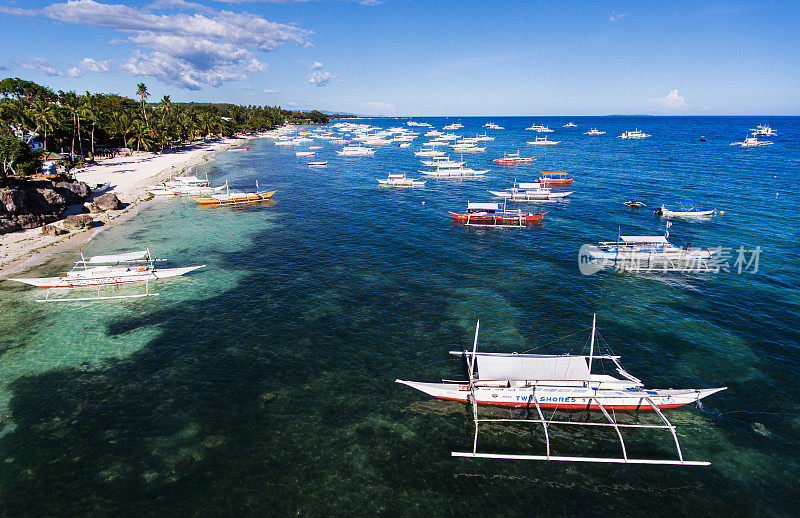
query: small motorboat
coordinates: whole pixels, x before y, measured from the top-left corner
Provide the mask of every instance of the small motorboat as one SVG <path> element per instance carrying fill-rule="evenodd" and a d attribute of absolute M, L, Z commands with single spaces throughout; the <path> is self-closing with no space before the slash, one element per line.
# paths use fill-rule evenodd
<path fill-rule="evenodd" d="M 628 200 L 622 204 L 626 206 L 633 209 L 638 209 L 642 207 L 646 207 L 646 205 L 644 202 L 634 199 L 632 200 Z"/>
<path fill-rule="evenodd" d="M 707 140 L 705 136 L 700 136 L 700 141 L 702 142 L 706 142 Z"/>
<path fill-rule="evenodd" d="M 663 204 L 653 211 L 655 215 L 663 217 L 704 217 L 716 214 L 716 209 L 704 209 L 698 205 L 684 202 L 677 202 L 673 208 L 668 208 Z"/>

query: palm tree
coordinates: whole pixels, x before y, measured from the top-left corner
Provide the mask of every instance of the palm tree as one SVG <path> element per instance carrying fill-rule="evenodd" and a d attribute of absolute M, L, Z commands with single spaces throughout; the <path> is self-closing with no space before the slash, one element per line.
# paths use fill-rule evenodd
<path fill-rule="evenodd" d="M 43 149 L 47 151 L 47 135 L 48 129 L 52 128 L 56 117 L 55 107 L 43 97 L 37 97 L 34 101 L 31 108 L 34 119 L 37 125 L 35 132 L 38 132 L 38 128 L 42 128 L 44 132 Z"/>
<path fill-rule="evenodd" d="M 79 130 L 79 113 L 81 109 L 82 101 L 73 91 L 62 94 L 62 102 L 72 115 L 73 131 L 70 154 L 73 161 L 74 161 L 74 142 L 77 127 Z M 79 146 L 81 141 L 79 131 L 78 133 Z M 82 151 L 82 144 L 81 146 L 80 145 Z"/>
<path fill-rule="evenodd" d="M 172 105 L 171 101 L 170 96 L 164 95 L 161 101 L 160 109 L 162 113 L 161 123 L 163 124 L 166 117 L 171 114 L 172 110 Z"/>
<path fill-rule="evenodd" d="M 142 111 L 145 123 L 145 124 L 149 129 L 149 126 L 146 115 L 145 106 L 145 99 L 149 98 L 149 93 L 145 84 L 140 82 L 137 86 L 137 95 L 140 96 L 141 102 Z"/>
<path fill-rule="evenodd" d="M 95 128 L 100 115 L 100 108 L 97 95 L 94 95 L 87 91 L 86 94 L 85 101 L 82 106 L 81 112 L 84 118 L 88 118 L 92 121 L 91 140 L 91 154 L 93 161 L 95 156 L 94 147 L 94 138 Z"/>
<path fill-rule="evenodd" d="M 122 141 L 122 148 L 126 147 L 127 134 L 131 132 L 132 128 L 130 118 L 124 113 L 117 111 L 111 113 L 110 122 L 110 128 L 112 133 L 120 137 Z"/>
<path fill-rule="evenodd" d="M 150 149 L 151 141 L 149 137 L 151 132 L 147 127 L 140 119 L 133 120 L 132 131 L 132 136 L 128 143 L 136 143 L 137 152 L 141 150 L 147 151 Z"/>

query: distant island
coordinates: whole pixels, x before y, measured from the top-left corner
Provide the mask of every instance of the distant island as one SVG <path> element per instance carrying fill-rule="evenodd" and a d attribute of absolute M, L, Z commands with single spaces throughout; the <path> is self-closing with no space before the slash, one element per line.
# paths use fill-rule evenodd
<path fill-rule="evenodd" d="M 156 103 L 148 102 L 150 95 L 144 82 L 136 85 L 136 99 L 117 94 L 58 92 L 33 82 L 17 78 L 5 78 L 0 83 L 0 187 L 9 176 L 26 176 L 42 171 L 42 163 L 65 172 L 92 162 L 98 157 L 113 156 L 121 152 L 142 151 L 162 152 L 171 148 L 180 148 L 198 139 L 210 139 L 252 134 L 273 129 L 284 124 L 325 124 L 331 119 L 353 117 L 353 115 L 327 114 L 317 110 L 303 111 L 267 106 L 242 106 L 224 103 L 174 103 L 167 94 Z"/>

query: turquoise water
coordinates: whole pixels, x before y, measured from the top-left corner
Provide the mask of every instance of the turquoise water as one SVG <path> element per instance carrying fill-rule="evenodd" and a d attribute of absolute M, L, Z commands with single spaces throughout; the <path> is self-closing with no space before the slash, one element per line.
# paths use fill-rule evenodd
<path fill-rule="evenodd" d="M 174 264 L 208 264 L 180 281 L 159 282 L 159 297 L 98 304 L 39 305 L 34 290 L 0 282 L 0 509 L 6 514 L 126 513 L 313 515 L 615 514 L 696 515 L 700 512 L 792 516 L 800 499 L 800 403 L 797 396 L 800 235 L 795 211 L 800 199 L 800 118 L 572 118 L 579 128 L 561 129 L 567 118 L 491 118 L 505 127 L 484 153 L 464 157 L 475 169 L 493 167 L 485 180 L 429 181 L 425 189 L 382 190 L 374 180 L 399 171 L 418 176 L 415 148 L 379 147 L 372 158 L 341 158 L 327 142 L 314 159 L 330 161 L 326 169 L 309 169 L 293 148 L 275 147 L 270 139 L 252 141 L 249 153 L 223 153 L 201 169 L 215 183 L 276 188 L 275 202 L 256 206 L 199 209 L 189 200 L 157 200 L 146 205 L 134 220 L 107 230 L 83 247 L 89 255 L 149 246 Z M 712 461 L 708 468 L 638 467 L 453 459 L 449 453 L 471 448 L 471 412 L 464 405 L 433 400 L 393 381 L 397 378 L 417 380 L 464 379 L 464 365 L 446 352 L 470 346 L 476 319 L 481 318 L 480 348 L 498 351 L 578 352 L 585 347 L 595 311 L 601 336 L 630 372 L 652 387 L 730 387 L 697 406 L 668 411 L 688 459 Z M 653 205 L 688 198 L 725 212 L 707 221 L 673 223 L 672 237 L 704 247 L 762 249 L 757 273 L 639 275 L 605 272 L 583 277 L 576 263 L 580 245 L 615 238 L 618 226 L 627 234 L 660 234 L 665 225 L 648 210 L 630 212 L 621 204 L 634 197 Z M 468 201 L 491 201 L 486 190 L 534 179 L 539 170 L 567 170 L 575 177 L 574 194 L 564 203 L 516 205 L 548 212 L 543 224 L 529 228 L 481 229 L 454 224 L 446 211 L 463 209 Z M 557 453 L 620 455 L 613 431 L 555 430 Z M 478 444 L 482 451 L 544 452 L 536 427 L 488 428 Z M 762 121 L 779 131 L 773 146 L 751 149 L 728 146 Z M 669 436 L 649 440 L 632 434 L 630 447 L 645 457 L 673 457 Z M 535 135 L 522 130 L 533 122 L 549 124 L 561 144 L 542 150 L 523 144 Z M 489 160 L 515 150 L 538 157 L 533 165 L 496 167 Z M 44 275 L 59 271 L 74 255 L 65 253 L 27 274 Z M 613 137 L 636 126 L 654 136 L 641 141 L 624 141 Z M 484 131 L 485 118 L 464 118 L 462 136 Z M 368 120 L 381 128 L 402 125 L 403 120 Z M 595 137 L 581 135 L 592 125 L 609 133 Z M 439 127 L 459 119 L 423 119 Z"/>

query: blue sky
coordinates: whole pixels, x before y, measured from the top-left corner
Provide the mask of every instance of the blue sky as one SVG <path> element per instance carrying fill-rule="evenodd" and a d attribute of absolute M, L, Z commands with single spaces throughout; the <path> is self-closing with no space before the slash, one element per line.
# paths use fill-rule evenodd
<path fill-rule="evenodd" d="M 800 114 L 800 34 L 800 2 L 593 2 L 358 0 L 257 1 L 237 0 L 0 0 L 0 74 L 33 80 L 56 89 L 134 94 L 136 82 L 146 82 L 153 100 L 169 94 L 173 101 L 215 101 L 387 115 L 555 115 L 672 114 L 679 115 Z"/>

